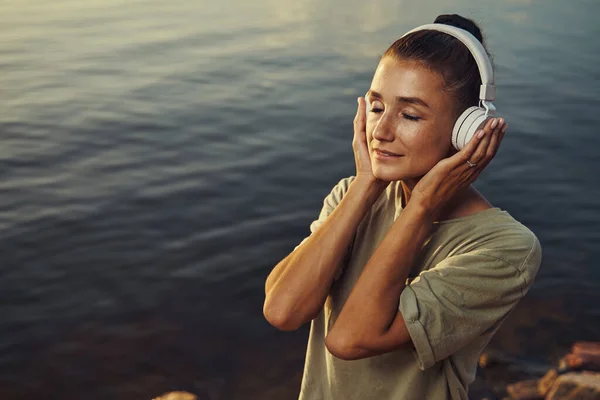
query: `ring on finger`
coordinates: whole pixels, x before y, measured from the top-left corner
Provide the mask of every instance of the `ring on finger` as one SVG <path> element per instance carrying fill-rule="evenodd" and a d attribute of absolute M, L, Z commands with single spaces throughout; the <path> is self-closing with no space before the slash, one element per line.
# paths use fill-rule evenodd
<path fill-rule="evenodd" d="M 476 166 L 476 163 L 474 163 L 469 160 L 466 161 L 469 166 L 470 168 L 471 166 L 471 168 Z"/>

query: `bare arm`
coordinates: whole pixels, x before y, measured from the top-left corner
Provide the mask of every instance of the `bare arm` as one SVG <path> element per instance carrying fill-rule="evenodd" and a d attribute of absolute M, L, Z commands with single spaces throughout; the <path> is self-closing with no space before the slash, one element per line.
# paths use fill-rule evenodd
<path fill-rule="evenodd" d="M 392 226 L 370 259 L 353 289 L 333 327 L 326 338 L 326 345 L 332 354 L 341 359 L 357 359 L 387 352 L 400 347 L 411 346 L 411 340 L 401 314 L 398 310 L 399 299 L 414 260 L 430 231 L 432 224 L 431 216 L 425 208 L 410 202 Z"/>
<path fill-rule="evenodd" d="M 306 242 L 277 264 L 266 280 L 265 291 L 264 315 L 271 324 L 282 330 L 293 330 L 316 317 L 322 308 L 334 279 L 337 268 L 361 220 L 382 191 L 376 184 L 357 178 L 352 183 L 340 203 L 322 225 L 308 238 Z"/>
<path fill-rule="evenodd" d="M 366 119 L 365 100 L 359 97 L 357 113 L 354 120 L 354 129 L 353 146 L 357 171 L 355 180 L 351 183 L 347 193 L 322 225 L 310 236 L 306 242 L 277 264 L 267 279 L 265 287 L 266 296 L 263 311 L 266 319 L 274 326 L 283 330 L 294 330 L 317 316 L 324 304 L 334 279 L 337 268 L 357 229 L 359 224 L 369 209 L 389 184 L 374 177 L 366 144 L 365 127 Z"/>
<path fill-rule="evenodd" d="M 420 180 L 414 189 L 406 207 L 386 234 L 381 243 L 368 261 L 337 319 L 326 337 L 326 345 L 331 353 L 339 358 L 350 360 L 368 357 L 392 351 L 399 348 L 412 346 L 412 341 L 402 315 L 398 310 L 400 295 L 404 289 L 406 280 L 416 255 L 420 250 L 432 227 L 432 223 L 455 194 L 469 186 L 495 155 L 506 129 L 501 119 L 499 124 L 492 119 L 485 126 L 482 137 L 476 136 L 463 149 L 453 156 L 442 160 Z M 467 160 L 476 161 L 477 168 L 468 167 Z"/>

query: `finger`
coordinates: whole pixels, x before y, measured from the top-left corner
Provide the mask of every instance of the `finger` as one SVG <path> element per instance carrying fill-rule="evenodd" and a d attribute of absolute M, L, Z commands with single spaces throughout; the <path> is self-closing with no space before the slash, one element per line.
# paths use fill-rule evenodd
<path fill-rule="evenodd" d="M 486 158 L 490 158 L 494 156 L 496 152 L 499 141 L 499 136 L 501 133 L 504 126 L 505 122 L 503 118 L 499 118 L 497 125 L 492 132 L 490 140 L 485 156 Z"/>
<path fill-rule="evenodd" d="M 467 168 L 471 168 L 467 162 L 467 161 L 472 162 L 476 159 L 475 152 L 479 151 L 479 158 L 483 158 L 481 155 L 485 153 L 485 147 L 483 146 L 489 144 L 489 130 L 498 128 L 498 122 L 494 123 L 496 119 L 495 118 L 491 118 L 486 121 L 484 125 L 480 130 L 476 131 L 472 138 L 463 149 L 448 159 L 452 164 L 454 166 L 467 166 Z"/>
<path fill-rule="evenodd" d="M 487 156 L 493 158 L 496 154 L 501 143 L 505 132 L 508 126 L 507 122 L 501 117 L 493 135 L 495 140 L 490 145 L 488 149 Z"/>
<path fill-rule="evenodd" d="M 502 124 L 498 126 L 498 128 L 496 134 L 497 138 L 494 144 L 493 151 L 493 156 L 495 156 L 499 148 L 505 133 L 508 127 L 508 126 L 507 122 L 503 119 L 501 117 L 501 120 Z"/>
<path fill-rule="evenodd" d="M 488 146 L 487 151 L 485 155 L 485 158 L 490 160 L 495 156 L 499 143 L 499 137 L 501 133 L 501 129 L 497 129 L 492 133 L 489 145 Z"/>
<path fill-rule="evenodd" d="M 495 151 L 495 155 L 497 153 L 500 146 L 504 138 L 504 136 L 508 128 L 508 125 L 505 121 L 505 123 L 502 127 L 502 128 L 498 134 L 498 138 Z"/>
<path fill-rule="evenodd" d="M 480 171 L 487 167 L 487 166 L 495 156 L 501 130 L 497 129 L 490 133 L 490 140 L 483 158 L 477 162 L 477 169 Z"/>
<path fill-rule="evenodd" d="M 493 133 L 497 127 L 498 123 L 497 119 L 492 118 L 486 122 L 483 128 L 483 136 L 480 142 L 470 160 L 470 162 L 477 164 L 483 162 Z"/>
<path fill-rule="evenodd" d="M 358 96 L 357 101 L 357 111 L 354 120 L 353 137 L 352 144 L 355 154 L 358 152 L 363 153 L 364 151 L 363 149 L 366 145 L 366 129 L 364 104 L 364 99 Z"/>
<path fill-rule="evenodd" d="M 505 123 L 503 127 L 502 128 L 501 134 L 500 137 L 500 141 L 502 141 L 502 139 L 503 139 L 506 132 L 508 128 L 508 123 Z"/>
<path fill-rule="evenodd" d="M 504 119 L 500 118 L 494 129 L 491 133 L 490 140 L 484 155 L 482 159 L 478 162 L 478 166 L 480 170 L 484 169 L 491 161 L 494 158 L 496 154 L 502 139 L 502 132 L 505 131 L 506 123 Z"/>
<path fill-rule="evenodd" d="M 503 129 L 507 126 L 506 121 L 505 122 L 504 118 L 500 118 L 499 117 L 498 122 L 499 120 L 498 125 L 496 128 L 497 132 L 500 133 L 501 133 Z"/>
<path fill-rule="evenodd" d="M 448 165 L 452 168 L 467 166 L 468 167 L 467 161 L 471 158 L 481 141 L 479 134 L 482 131 L 480 130 L 474 134 L 472 138 L 462 149 L 452 156 L 447 159 Z"/>
<path fill-rule="evenodd" d="M 358 97 L 357 100 L 358 105 L 357 108 L 357 112 L 354 121 L 354 132 L 355 136 L 364 136 L 366 129 L 366 114 L 365 105 L 366 103 L 364 97 Z"/>
<path fill-rule="evenodd" d="M 369 164 L 370 164 L 370 158 L 366 134 L 366 100 L 362 97 L 358 97 L 357 100 L 358 105 L 357 108 L 357 112 L 354 121 L 354 137 L 352 142 L 352 146 L 354 151 L 356 164 L 358 168 L 362 168 Z"/>

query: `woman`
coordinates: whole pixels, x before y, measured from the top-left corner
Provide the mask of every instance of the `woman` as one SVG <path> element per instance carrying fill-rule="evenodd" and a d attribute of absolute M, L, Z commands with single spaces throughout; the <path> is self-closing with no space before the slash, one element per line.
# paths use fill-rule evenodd
<path fill-rule="evenodd" d="M 463 43 L 446 33 L 428 30 L 408 34 L 394 43 L 380 60 L 367 95 L 370 104 L 367 116 L 364 98 L 359 98 L 355 120 L 353 145 L 357 176 L 342 179 L 326 198 L 319 218 L 311 224 L 311 235 L 273 269 L 266 281 L 265 318 L 281 330 L 293 330 L 312 320 L 300 400 L 467 399 L 468 385 L 474 380 L 478 357 L 502 322 L 528 290 L 541 263 L 541 247 L 534 234 L 504 211 L 494 207 L 471 185 L 495 155 L 508 126 L 501 118 L 491 118 L 459 152 L 451 148 L 452 127 L 460 114 L 470 106 L 477 105 L 481 80 L 475 60 Z M 481 32 L 475 23 L 457 15 L 442 15 L 435 22 L 466 29 L 483 44 Z"/>

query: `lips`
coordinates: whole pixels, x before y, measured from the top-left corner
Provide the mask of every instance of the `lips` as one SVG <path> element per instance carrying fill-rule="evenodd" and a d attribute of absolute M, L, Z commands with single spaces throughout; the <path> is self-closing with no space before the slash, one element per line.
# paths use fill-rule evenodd
<path fill-rule="evenodd" d="M 374 151 L 379 154 L 386 156 L 396 157 L 400 157 L 402 155 L 385 150 L 377 148 L 374 148 Z"/>

